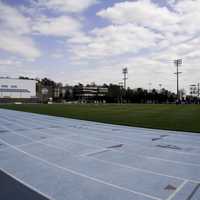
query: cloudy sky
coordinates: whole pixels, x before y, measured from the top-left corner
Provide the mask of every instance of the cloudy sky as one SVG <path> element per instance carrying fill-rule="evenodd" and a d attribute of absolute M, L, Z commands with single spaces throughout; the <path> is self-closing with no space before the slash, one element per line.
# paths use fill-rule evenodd
<path fill-rule="evenodd" d="M 0 0 L 0 76 L 7 76 L 15 77 L 21 75 L 41 78 L 45 76 L 64 83 L 75 84 L 79 82 L 88 83 L 92 82 L 101 83 L 118 83 L 122 80 L 121 67 L 128 67 L 129 73 L 128 86 L 133 87 L 143 87 L 148 88 L 151 82 L 153 87 L 158 88 L 160 83 L 164 87 L 173 90 L 176 88 L 175 68 L 173 64 L 173 60 L 179 58 L 183 58 L 183 64 L 181 68 L 182 73 L 180 79 L 182 88 L 188 89 L 190 84 L 195 83 L 200 81 L 200 70 L 199 66 L 200 60 L 200 0 L 131 0 L 127 1 L 119 0 Z"/>

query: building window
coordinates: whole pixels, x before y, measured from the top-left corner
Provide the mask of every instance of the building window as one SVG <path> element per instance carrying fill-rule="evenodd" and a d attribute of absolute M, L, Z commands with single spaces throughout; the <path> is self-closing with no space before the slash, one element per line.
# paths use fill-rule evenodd
<path fill-rule="evenodd" d="M 8 85 L 1 85 L 1 88 L 8 88 Z"/>
<path fill-rule="evenodd" d="M 11 88 L 17 88 L 17 85 L 11 85 Z"/>

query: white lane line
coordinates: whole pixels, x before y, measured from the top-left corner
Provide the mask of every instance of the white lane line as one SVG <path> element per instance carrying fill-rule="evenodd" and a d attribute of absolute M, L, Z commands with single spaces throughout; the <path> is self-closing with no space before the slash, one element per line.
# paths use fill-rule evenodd
<path fill-rule="evenodd" d="M 199 155 L 197 154 L 192 153 L 180 152 L 175 152 L 178 153 L 186 154 L 195 155 Z M 186 163 L 181 161 L 178 162 L 178 161 L 175 163 L 179 164 L 180 162 L 180 164 L 184 164 Z M 161 159 L 160 160 L 166 161 L 164 160 L 171 162 L 175 162 L 172 160 L 168 160 L 164 159 L 166 160 Z M 160 159 L 158 158 L 154 157 L 152 158 L 152 155 L 151 158 L 153 159 Z M 187 163 L 185 164 L 193 165 L 192 163 Z M 174 152 L 174 151 L 167 150 L 167 151 Z M 198 164 L 193 164 L 196 166 L 198 166 Z M 100 138 L 98 138 L 102 140 L 104 139 Z M 91 138 L 94 139 L 94 137 Z M 89 137 L 91 136 L 86 136 Z M 96 137 L 95 139 L 97 139 Z M 69 130 L 69 129 L 68 128 L 68 130 Z M 97 137 L 98 137 L 98 136 L 97 135 Z M 119 135 L 119 137 L 120 137 L 120 136 Z M 111 139 L 111 141 L 112 141 L 112 140 Z M 151 147 L 150 146 L 150 148 L 151 148 Z"/>
<path fill-rule="evenodd" d="M 41 133 L 48 136 L 51 136 L 51 138 L 46 138 L 49 139 L 56 139 L 54 140 L 58 139 L 61 140 L 61 139 L 66 141 L 74 143 L 83 145 L 95 148 L 101 148 L 103 147 L 99 145 L 95 145 L 82 142 L 78 142 L 78 141 L 72 138 L 71 139 L 69 138 L 64 138 L 69 135 L 62 135 L 64 136 L 60 135 L 56 136 L 51 134 L 49 134 L 42 132 L 45 130 L 37 130 L 37 132 Z M 33 141 L 40 141 L 40 143 L 42 143 L 46 145 L 48 144 L 41 142 L 43 140 L 35 139 L 30 138 L 32 137 L 26 136 L 24 134 L 20 134 L 20 132 L 17 132 L 9 128 L 8 128 L 4 125 L 3 125 L 6 129 L 10 131 L 10 133 L 24 137 Z M 102 139 L 89 136 L 87 136 L 85 137 L 93 140 L 102 141 L 103 144 L 104 140 L 102 140 Z M 16 124 L 20 127 L 24 128 L 27 126 L 20 124 L 19 124 L 15 122 L 15 124 Z M 78 133 L 70 133 L 70 137 L 73 136 L 80 136 L 76 134 Z M 6 121 L 8 121 L 7 119 Z M 50 145 L 49 143 L 48 145 Z"/>
<path fill-rule="evenodd" d="M 19 121 L 22 121 L 23 125 L 25 121 L 23 120 L 26 120 L 26 122 L 28 117 L 28 123 L 28 124 L 32 125 L 31 124 L 35 126 L 35 124 L 38 124 L 39 123 L 40 125 L 41 121 L 43 122 L 42 123 L 47 125 L 50 126 L 52 125 L 52 121 L 51 123 L 45 122 L 47 121 L 37 119 L 38 120 L 34 120 L 29 116 L 25 117 L 27 118 L 23 117 L 20 116 L 20 118 L 17 118 L 17 119 L 18 120 L 14 122 L 17 122 L 18 121 L 20 123 Z M 16 118 L 15 116 L 8 116 L 7 119 L 8 120 L 16 119 Z"/>
<path fill-rule="evenodd" d="M 115 134 L 115 137 L 119 137 L 117 138 L 121 139 L 119 138 L 124 139 L 129 139 L 129 140 L 131 139 L 131 141 L 136 142 L 135 139 L 133 141 L 130 137 L 129 137 L 118 135 Z M 88 136 L 86 137 L 91 137 L 92 139 L 107 140 L 103 138 L 98 138 L 98 134 L 100 133 L 96 133 L 96 137 L 86 135 Z M 196 153 L 180 152 L 177 151 L 177 152 L 174 153 L 187 154 L 196 156 L 194 155 L 200 155 Z M 64 130 L 68 131 L 73 130 L 71 131 L 75 130 L 73 131 L 78 131 L 78 129 L 72 127 L 68 127 Z M 147 141 L 142 139 L 143 138 L 137 138 L 137 141 L 144 142 L 142 141 Z M 175 151 L 171 150 L 165 149 L 165 151 L 173 152 Z M 92 131 L 95 129 L 86 129 L 90 132 Z M 44 122 L 49 125 L 51 125 L 47 122 Z M 110 139 L 107 139 L 111 141 L 112 141 L 111 137 Z M 17 119 L 20 120 L 22 121 L 22 119 Z M 32 121 L 34 120 L 29 119 Z M 165 143 L 167 142 L 162 141 Z M 25 127 L 25 125 L 22 126 Z M 150 148 L 152 148 L 151 145 Z M 15 123 L 18 125 L 16 122 Z M 92 133 L 88 133 L 90 134 Z M 58 125 L 58 122 L 57 123 Z"/>
<path fill-rule="evenodd" d="M 94 160 L 100 161 L 105 163 L 112 164 L 114 165 L 123 167 L 134 170 L 135 171 L 139 171 L 152 174 L 155 175 L 166 177 L 175 179 L 183 181 L 189 181 L 196 184 L 200 183 L 200 181 L 197 181 L 193 180 L 180 177 L 172 176 L 173 175 L 168 175 L 161 173 L 156 172 L 149 170 L 138 168 L 130 166 L 123 164 L 118 163 L 110 161 L 103 160 L 101 159 L 95 158 L 91 156 L 92 157 L 88 157 Z M 86 155 L 81 155 L 84 156 Z"/>
<path fill-rule="evenodd" d="M 145 157 L 150 159 L 154 159 L 164 161 L 175 163 L 179 164 L 183 164 L 192 166 L 196 166 L 200 167 L 200 164 L 191 163 L 187 162 L 177 161 L 166 159 L 164 159 L 156 157 L 143 155 L 138 155 L 141 157 Z M 102 141 L 102 142 L 106 140 L 105 139 L 99 138 L 94 137 L 90 136 L 87 135 L 87 137 L 92 139 Z M 188 153 L 191 155 L 198 155 L 199 157 L 199 154 Z M 175 152 L 177 153 L 187 154 L 185 152 Z M 173 152 L 175 151 L 170 150 L 172 151 L 168 150 L 167 151 Z M 72 139 L 70 140 L 75 142 L 75 140 Z M 21 127 L 26 127 L 23 125 L 21 125 Z M 59 136 L 62 137 L 64 139 L 65 136 Z M 47 134 L 45 135 L 49 135 L 51 134 Z M 86 143 L 82 143 L 80 144 L 84 144 Z M 123 150 L 120 152 L 124 152 Z M 112 142 L 111 138 L 110 141 Z M 43 133 L 42 130 L 41 133 Z M 76 135 L 76 134 L 77 133 L 73 134 Z M 69 140 L 71 139 L 66 139 Z M 88 143 L 87 145 L 89 145 Z"/>
<path fill-rule="evenodd" d="M 25 143 L 27 144 L 16 145 L 12 145 L 18 147 L 19 148 L 24 147 L 35 144 L 40 143 L 37 141 L 33 141 L 35 142 Z"/>
<path fill-rule="evenodd" d="M 143 145 L 142 142 L 151 142 L 146 140 L 141 140 L 140 138 L 134 139 L 134 140 L 128 137 L 116 135 L 117 134 L 113 135 L 112 133 L 108 133 L 110 134 L 110 137 L 107 135 L 101 133 L 97 131 L 96 133 L 95 131 L 95 136 L 94 138 L 94 134 L 91 129 L 84 129 L 84 131 L 87 131 L 87 137 L 90 137 L 92 139 L 108 141 L 112 141 L 112 137 L 111 136 L 115 137 L 116 139 L 116 136 L 119 140 L 118 142 L 120 142 L 120 138 L 121 139 L 131 141 L 134 143 L 136 143 L 138 140 L 140 144 L 138 145 L 142 146 Z M 192 153 L 180 151 L 176 151 L 168 149 L 165 149 L 165 151 L 171 152 L 179 154 L 194 155 L 194 156 L 196 155 L 200 155 L 197 153 Z M 66 127 L 65 130 L 67 132 L 71 131 L 75 131 L 77 134 L 81 134 L 76 132 L 80 131 L 79 129 L 71 127 Z M 152 143 L 150 143 L 149 148 L 154 148 L 156 147 L 152 146 Z M 166 140 L 166 143 L 163 139 L 162 143 L 168 144 Z M 191 145 L 187 145 L 183 144 L 185 146 L 191 147 Z M 100 136 L 104 136 L 107 138 L 98 137 Z M 195 144 L 195 146 L 199 148 L 199 147 L 200 146 Z M 123 143 L 126 143 L 124 140 Z M 127 143 L 127 145 L 131 145 L 129 144 Z M 146 149 L 148 149 L 147 147 Z"/>
<path fill-rule="evenodd" d="M 89 155 L 97 153 L 99 153 L 107 151 L 113 151 L 115 150 L 103 148 L 101 149 L 87 153 L 78 155 L 71 155 L 75 157 L 89 156 L 90 159 L 97 160 L 106 163 L 112 164 L 114 165 L 123 167 L 131 169 L 135 171 L 139 171 L 152 174 L 166 177 L 175 179 L 182 180 L 182 181 L 187 180 L 194 183 L 200 183 L 200 181 L 197 181 L 184 178 L 180 177 L 178 177 L 161 173 L 156 172 L 151 170 L 143 169 L 131 166 L 110 161 L 108 161 L 92 157 L 92 156 L 90 157 Z M 64 151 L 70 154 L 72 153 L 64 148 L 55 146 L 56 145 L 51 144 L 47 144 L 43 142 L 39 141 L 35 142 L 29 144 L 43 144 L 44 146 L 48 146 L 55 149 Z M 15 146 L 20 148 L 21 147 L 26 146 L 26 144 L 18 146 Z"/>
<path fill-rule="evenodd" d="M 20 135 L 20 132 L 13 131 L 12 129 L 6 128 L 6 129 L 10 131 L 10 133 L 14 134 L 15 135 L 21 136 L 28 139 L 32 140 L 33 142 L 27 144 L 27 145 L 30 144 L 30 145 L 32 144 L 36 144 L 36 143 L 45 145 L 51 147 L 52 147 L 59 150 L 63 150 L 69 153 L 71 153 L 71 152 L 66 150 L 66 149 L 58 147 L 52 144 L 45 143 L 45 140 L 38 140 L 40 139 L 36 140 L 37 139 L 33 140 L 31 137 L 22 135 L 21 133 Z M 77 142 L 74 140 L 66 139 L 62 138 L 65 136 L 53 136 L 50 138 L 47 139 L 49 140 L 56 141 L 57 139 L 59 140 L 64 139 L 64 140 L 72 143 L 84 145 L 90 147 L 102 149 L 102 148 L 103 147 L 94 145 L 90 145 L 83 143 Z M 14 145 L 18 147 L 25 146 L 26 146 L 26 144 L 22 144 L 24 145 Z M 51 134 L 46 134 L 47 136 L 51 136 Z M 20 125 L 18 126 L 23 127 L 24 127 L 26 126 Z M 43 133 L 42 131 L 38 131 L 39 133 Z M 86 154 L 88 154 L 87 152 Z"/>
<path fill-rule="evenodd" d="M 89 146 L 98 148 L 102 148 L 101 146 L 95 145 L 91 145 L 75 141 L 76 140 L 65 138 L 65 136 L 58 136 L 51 139 L 53 139 L 55 138 L 55 140 L 58 139 L 64 139 L 65 141 L 69 141 L 74 143 L 81 144 Z M 139 157 L 144 157 L 152 159 L 160 160 L 168 162 L 174 162 L 178 164 L 184 164 L 195 165 L 196 167 L 196 164 L 185 163 L 183 162 L 173 161 L 164 159 L 154 158 L 156 157 L 145 156 L 141 156 Z M 58 149 L 63 150 L 70 153 L 70 152 L 63 148 L 57 147 L 51 144 L 47 144 L 41 141 L 42 140 L 37 140 L 35 141 L 31 138 L 26 136 L 23 137 L 25 137 L 32 140 L 35 142 L 40 143 L 45 145 L 48 146 Z M 184 178 L 172 176 L 166 175 L 167 174 L 157 173 L 149 170 L 145 170 L 146 172 L 158 174 L 163 176 L 167 176 L 172 177 L 178 179 L 185 180 Z M 21 133 L 15 133 L 15 132 L 11 130 L 12 133 L 17 135 L 21 136 L 24 136 L 20 134 Z M 138 170 L 144 171 L 143 169 L 131 167 Z M 103 140 L 101 139 L 91 138 L 97 140 Z M 118 152 L 118 150 L 112 150 L 114 149 L 110 150 L 113 151 Z M 24 125 L 20 125 L 18 126 L 25 127 Z M 192 180 L 190 181 L 197 182 L 193 180 Z M 45 135 L 49 135 L 51 134 L 47 134 Z M 197 166 L 199 166 L 198 163 Z M 41 133 L 43 133 L 42 131 Z M 121 152 L 123 152 L 122 150 Z M 86 154 L 88 154 L 87 152 Z"/>
<path fill-rule="evenodd" d="M 52 122 L 53 118 L 53 117 L 60 121 L 65 122 L 67 121 L 65 120 L 71 121 L 76 123 L 79 122 L 80 124 L 81 125 L 85 123 L 86 121 L 92 127 L 96 130 L 100 131 L 103 129 L 106 131 L 112 131 L 110 130 L 114 128 L 119 129 L 120 127 L 120 131 L 124 131 L 124 130 L 132 133 L 132 131 L 140 131 L 136 133 L 133 134 L 141 135 L 141 134 L 145 136 L 153 133 L 157 135 L 157 134 L 160 135 L 160 132 L 163 132 L 164 135 L 166 131 L 169 132 L 167 133 L 173 136 L 175 132 L 177 135 L 177 131 L 161 130 L 157 129 L 152 129 L 136 127 L 129 127 L 121 125 L 108 124 L 104 123 L 97 122 L 93 122 L 85 120 L 74 119 L 70 118 L 65 118 L 56 116 L 48 116 L 49 118 L 47 118 L 46 117 L 46 115 L 39 114 L 37 115 L 42 117 L 44 118 L 48 120 L 46 121 Z M 35 114 L 33 115 L 35 116 L 34 118 L 38 116 Z M 57 123 L 61 123 L 62 122 L 57 122 Z"/>
<path fill-rule="evenodd" d="M 97 136 L 94 137 L 94 134 L 92 137 L 92 134 L 90 135 L 85 136 L 90 139 L 102 141 L 103 144 L 104 141 L 109 142 L 113 142 L 113 141 L 110 137 L 110 139 L 100 138 Z M 197 156 L 199 156 L 199 154 L 198 153 L 194 153 L 182 152 L 180 150 L 180 152 L 168 149 L 165 149 L 165 151 L 172 153 L 181 154 Z M 150 145 L 151 146 L 149 146 L 145 148 L 146 150 L 151 149 L 156 149 L 155 147 Z M 79 134 L 77 129 L 75 134 L 74 132 L 74 135 L 80 135 L 80 132 Z M 127 143 L 123 141 L 123 142 L 124 143 L 128 146 L 131 146 L 131 144 L 126 144 Z M 66 133 L 68 134 L 70 130 L 66 130 L 65 128 Z M 118 140 L 119 141 L 115 141 L 117 143 L 121 143 L 122 141 Z M 139 144 L 139 146 L 143 147 L 144 149 L 143 144 Z M 60 136 L 63 137 L 68 136 L 66 135 L 64 136 Z M 134 144 L 137 141 L 133 141 Z M 72 134 L 71 132 L 70 134 Z M 136 144 L 138 145 L 138 143 Z"/>
<path fill-rule="evenodd" d="M 183 182 L 178 188 L 177 188 L 175 192 L 170 195 L 166 200 L 171 200 L 175 197 L 178 192 L 182 190 L 182 188 L 189 182 L 186 180 L 184 181 Z"/>
<path fill-rule="evenodd" d="M 24 138 L 34 141 L 33 139 L 27 136 L 22 135 L 20 134 L 21 135 L 18 134 L 10 128 L 6 127 L 8 126 L 3 125 L 4 128 L 5 126 L 5 129 L 9 131 L 8 134 L 10 133 L 13 134 L 20 136 L 23 138 Z"/>
<path fill-rule="evenodd" d="M 94 140 L 98 140 L 104 142 L 104 141 L 109 142 L 124 143 L 128 146 L 132 145 L 129 143 L 125 143 L 127 142 L 123 140 L 123 141 L 119 139 L 114 141 L 113 141 L 111 137 L 106 139 L 107 138 L 99 138 L 100 134 L 96 133 L 95 132 L 95 136 L 94 133 L 91 133 L 87 132 L 87 136 L 86 137 Z M 188 155 L 200 156 L 199 155 L 198 153 L 192 153 L 180 151 L 176 151 L 168 149 L 165 149 L 165 151 L 172 153 Z M 75 129 L 68 129 L 66 130 L 65 128 L 66 133 L 69 133 L 71 131 L 75 131 L 74 135 L 75 134 L 76 134 L 80 135 L 81 134 L 77 132 L 81 130 Z M 156 147 L 151 144 L 152 145 L 147 145 L 149 146 L 145 148 L 146 150 L 151 149 L 156 149 Z M 143 145 L 145 144 L 140 143 L 139 145 L 144 148 Z M 131 142 L 136 143 L 136 140 L 131 140 Z M 161 142 L 164 144 L 168 144 L 169 143 Z M 200 150 L 200 149 L 198 146 L 199 150 Z M 114 135 L 113 137 L 115 137 Z M 137 144 L 138 146 L 138 143 Z"/>
<path fill-rule="evenodd" d="M 140 132 L 135 134 L 146 134 L 146 135 L 154 133 L 160 135 L 160 132 L 164 134 L 169 134 L 173 136 L 186 136 L 199 137 L 199 133 L 178 131 L 168 130 L 156 129 L 137 127 L 130 127 L 122 125 L 110 124 L 106 123 L 94 122 L 86 120 L 75 119 L 71 118 L 66 118 L 57 116 L 53 116 L 42 114 L 28 112 L 20 111 L 5 109 L 0 109 L 3 110 L 5 112 L 6 110 L 7 114 L 9 111 L 9 115 L 13 116 L 13 113 L 15 113 L 22 116 L 22 117 L 26 117 L 24 116 L 30 117 L 35 120 L 38 120 L 38 116 L 39 117 L 42 119 L 44 119 L 50 123 L 55 122 L 55 118 L 56 120 L 60 120 L 56 122 L 59 123 L 69 121 L 76 123 L 78 122 L 82 124 L 83 123 L 87 122 L 89 124 L 94 127 L 94 126 L 98 128 L 99 127 L 103 127 L 107 130 L 110 130 L 110 127 L 117 128 L 122 128 L 123 130 L 134 131 L 138 131 Z"/>
<path fill-rule="evenodd" d="M 166 159 L 159 158 L 157 157 L 153 157 L 151 156 L 134 154 L 135 153 L 131 152 L 131 155 L 140 157 L 150 159 L 162 161 L 167 162 L 169 162 L 177 164 L 186 165 L 191 166 L 200 167 L 200 164 L 192 163 L 187 162 L 177 161 Z M 64 140 L 73 142 L 81 144 L 89 145 L 90 146 L 94 146 L 98 148 L 101 147 L 102 149 L 102 146 L 98 145 L 92 145 L 87 143 L 79 142 L 78 142 L 74 139 L 72 138 L 68 139 L 70 138 L 65 138 L 65 136 L 60 136 L 60 138 L 62 138 Z M 117 152 L 126 153 L 125 151 L 121 150 L 116 150 L 112 149 L 112 151 Z M 93 139 L 96 140 L 96 138 Z M 99 140 L 98 138 L 97 140 Z M 103 141 L 102 142 L 103 144 Z"/>
<path fill-rule="evenodd" d="M 191 166 L 200 167 L 200 164 L 191 163 L 187 162 L 177 161 L 165 159 L 155 157 L 142 155 L 143 156 L 139 155 L 138 154 L 139 157 L 144 157 L 148 159 L 158 160 L 162 161 L 167 162 L 178 164 Z"/>
<path fill-rule="evenodd" d="M 58 165 L 45 160 L 37 156 L 33 155 L 18 148 L 14 146 L 7 143 L 7 145 L 11 147 L 13 149 L 30 157 L 33 158 L 53 167 L 63 170 L 75 175 L 80 176 L 84 178 L 89 179 L 96 182 L 109 186 L 110 186 L 117 189 L 128 192 L 139 195 L 155 200 L 162 200 L 161 198 L 150 195 L 140 192 L 128 189 L 124 187 L 112 184 L 104 181 L 87 175 L 67 168 L 62 167 Z M 5 140 L 4 142 L 6 143 Z M 1 138 L 0 140 L 2 140 Z"/>
<path fill-rule="evenodd" d="M 200 164 L 191 163 L 187 162 L 177 161 L 166 159 L 164 159 L 156 157 L 149 156 L 143 155 L 140 154 L 140 155 L 132 153 L 131 154 L 132 156 L 136 156 L 138 157 L 145 158 L 153 160 L 163 161 L 164 162 L 168 162 L 176 164 L 186 165 L 191 166 L 200 167 Z M 61 136 L 59 137 L 66 141 L 70 141 L 74 143 L 85 144 L 83 145 L 93 146 L 97 148 L 102 148 L 102 146 L 98 145 L 92 145 L 87 143 L 79 142 L 78 143 L 75 139 L 69 138 L 71 139 L 65 138 L 65 136 Z M 122 150 L 118 150 L 112 149 L 112 151 L 117 152 L 123 153 L 125 154 L 126 152 Z M 104 148 L 106 148 L 105 146 Z"/>
<path fill-rule="evenodd" d="M 142 168 L 137 168 L 125 165 L 119 164 L 120 163 L 115 163 L 110 161 L 106 161 L 99 159 L 91 157 L 90 158 L 96 159 L 103 162 L 108 162 L 119 165 L 126 167 L 124 166 L 131 168 L 133 170 L 141 171 L 144 172 L 153 174 L 158 175 L 159 175 L 171 178 L 175 178 L 181 180 L 187 180 L 187 179 L 179 177 L 168 175 L 162 173 L 158 173 L 150 170 L 140 169 Z M 65 151 L 69 153 L 71 153 L 71 152 L 66 150 L 66 149 L 59 147 L 57 147 L 51 144 L 47 144 L 42 141 L 38 141 L 36 142 L 53 148 L 58 149 Z M 194 183 L 199 183 L 198 181 L 194 180 L 189 180 Z M 117 151 L 117 150 L 110 149 L 110 151 L 118 152 Z M 64 137 L 62 136 L 58 136 L 58 140 L 59 139 L 60 139 L 59 137 Z M 21 136 L 20 134 L 14 133 L 15 134 Z M 68 140 L 74 142 L 75 140 Z M 101 146 L 95 146 L 97 148 Z M 63 139 L 67 141 L 68 139 Z M 79 144 L 83 144 L 85 143 L 81 143 Z M 55 140 L 57 138 L 56 136 Z M 27 138 L 29 138 L 28 136 Z"/>
<path fill-rule="evenodd" d="M 0 167 L 0 171 L 1 171 L 7 175 L 14 179 L 18 182 L 27 187 L 33 191 L 39 194 L 40 195 L 44 196 L 45 197 L 49 200 L 57 200 L 52 197 L 44 193 L 43 193 L 39 190 L 31 185 L 29 185 L 29 184 L 25 182 L 20 179 L 19 179 L 10 173 L 1 168 Z"/>
<path fill-rule="evenodd" d="M 28 139 L 34 141 L 31 143 L 40 143 L 45 145 L 54 147 L 55 148 L 64 150 L 63 148 L 57 147 L 51 144 L 45 143 L 46 140 L 50 140 L 54 141 L 58 140 L 62 140 L 76 144 L 84 145 L 89 147 L 102 149 L 102 146 L 95 145 L 82 143 L 72 139 L 65 138 L 65 136 L 57 135 L 59 136 L 57 136 L 50 134 L 45 133 L 39 130 L 37 132 L 41 133 L 47 136 L 50 136 L 50 138 L 44 139 L 32 139 L 31 137 L 23 135 L 24 134 L 20 134 L 20 132 L 17 132 L 13 130 L 8 128 L 5 126 L 7 130 L 9 130 L 11 134 L 18 135 L 16 136 L 21 136 Z M 20 125 L 18 126 L 24 127 L 26 126 Z M 18 146 L 20 145 L 16 145 L 14 146 Z M 76 136 L 75 134 L 74 136 Z"/>
<path fill-rule="evenodd" d="M 111 129 L 109 129 L 106 131 L 101 129 L 101 130 L 98 128 L 94 128 L 96 127 L 92 126 L 88 129 L 87 130 L 91 132 L 94 131 L 100 132 L 103 133 L 101 132 L 107 133 L 107 131 L 111 131 Z M 136 139 L 142 142 L 145 141 L 149 141 L 145 139 L 151 139 L 149 138 L 143 138 L 143 136 L 144 135 L 138 134 L 135 136 L 140 137 Z M 123 139 L 131 139 L 128 135 L 127 137 L 123 135 L 124 136 L 118 135 L 115 134 L 116 137 Z M 70 127 L 65 127 L 69 130 L 77 130 L 76 128 Z M 35 125 L 36 122 L 29 117 L 29 121 L 33 121 Z M 52 125 L 51 124 L 47 122 L 42 122 L 48 124 L 48 125 Z M 17 119 L 22 121 L 24 119 Z M 57 124 L 62 124 L 58 122 L 57 122 Z M 65 128 L 64 126 L 63 128 Z M 81 127 L 81 124 L 80 125 Z"/>
<path fill-rule="evenodd" d="M 145 133 L 138 133 L 132 132 L 128 132 L 128 135 L 127 133 L 125 137 L 124 134 L 122 137 L 129 139 L 132 139 L 130 138 L 131 136 L 130 134 L 137 136 L 142 140 L 145 139 L 151 139 L 148 137 L 152 135 L 150 135 Z M 91 128 L 90 126 L 90 130 L 94 131 L 103 132 L 101 131 L 108 133 L 106 132 L 111 131 L 112 133 L 112 129 L 110 128 L 109 128 L 102 130 L 102 128 L 98 128 L 98 126 L 96 129 L 96 126 L 92 126 Z M 183 138 L 176 138 L 177 141 L 179 139 L 178 143 L 179 142 L 184 141 L 188 139 L 186 138 L 187 139 Z M 168 135 L 173 137 L 177 135 L 174 134 L 168 134 Z M 119 132 L 120 135 L 122 131 L 123 131 L 125 130 L 121 130 L 121 132 Z M 163 134 L 158 133 L 158 134 L 163 135 L 164 133 L 163 131 Z M 116 134 L 115 134 L 117 136 L 121 136 Z M 151 134 L 153 133 L 154 134 L 153 130 Z M 135 129 L 134 131 L 136 131 Z M 161 129 L 160 131 L 162 131 Z"/>
<path fill-rule="evenodd" d="M 88 157 L 91 159 L 98 160 L 105 163 L 111 163 L 119 166 L 121 165 L 121 166 L 130 168 L 130 169 L 144 172 L 149 173 L 156 175 L 166 176 L 166 177 L 179 179 L 180 180 L 185 180 L 184 178 L 174 177 L 176 176 L 171 176 L 154 172 L 149 170 L 145 170 L 138 168 L 130 167 L 126 165 L 123 165 L 118 163 L 117 164 L 113 162 L 109 161 L 106 161 L 99 159 L 91 157 Z M 55 149 L 62 150 L 66 152 L 71 153 L 71 152 L 66 150 L 66 149 L 59 147 L 55 146 L 52 144 L 47 144 L 40 141 L 36 141 L 36 142 L 29 143 L 31 144 L 29 145 L 37 143 L 39 144 L 43 144 L 43 145 L 51 147 Z M 88 156 L 88 154 L 91 154 L 99 152 L 99 150 L 95 151 L 89 153 L 78 155 L 79 156 Z M 23 144 L 25 145 L 16 146 L 20 148 L 21 147 L 25 146 L 27 144 Z M 104 148 L 102 148 L 102 151 L 108 150 L 109 149 Z M 12 133 L 20 136 L 22 135 L 15 133 L 14 133 Z M 115 151 L 111 149 L 110 149 L 109 150 L 110 151 Z"/>
<path fill-rule="evenodd" d="M 171 178 L 177 179 L 180 180 L 187 180 L 194 183 L 199 183 L 198 181 L 187 179 L 180 177 L 178 177 L 161 173 L 157 173 L 157 172 L 145 169 L 138 168 L 122 164 L 109 161 L 107 161 L 100 159 L 92 157 L 88 157 L 91 159 L 100 161 L 105 163 L 109 163 L 114 165 L 124 167 L 137 171 L 139 171 L 152 174 L 166 177 Z M 43 144 L 44 146 L 48 146 L 58 150 L 61 150 L 69 153 L 69 154 L 73 153 L 64 148 L 55 146 L 56 145 L 51 144 L 47 144 L 42 141 L 37 141 L 27 144 L 20 145 L 16 145 L 16 147 L 21 147 L 33 144 Z M 101 149 L 103 150 L 98 150 L 83 154 L 79 155 L 72 155 L 76 157 L 83 156 L 87 156 L 91 154 L 97 153 L 108 150 L 108 149 L 104 148 Z M 116 151 L 112 149 L 109 149 L 110 152 L 111 151 Z M 84 143 L 79 143 L 82 144 Z M 18 135 L 17 133 L 16 135 Z M 73 143 L 73 140 L 72 141 Z"/>
<path fill-rule="evenodd" d="M 34 144 L 40 143 L 36 141 L 37 142 L 32 142 L 24 144 L 18 145 L 12 145 L 17 147 L 18 147 L 18 148 L 31 145 Z M 11 148 L 6 146 L 5 148 L 0 149 L 0 153 L 1 151 L 5 151 Z M 3 141 L 1 142 L 5 144 L 5 142 Z M 1 138 L 1 140 L 2 140 L 2 139 Z"/>
<path fill-rule="evenodd" d="M 187 179 L 179 177 L 168 175 L 162 173 L 158 173 L 150 170 L 145 170 L 140 168 L 136 168 L 121 164 L 108 161 L 104 161 L 100 159 L 92 158 L 97 160 L 98 160 L 102 162 L 107 162 L 120 166 L 120 165 L 124 167 L 129 167 L 130 169 L 144 172 L 149 173 L 156 175 L 165 176 L 165 177 L 174 178 L 181 180 L 187 180 Z M 37 141 L 38 144 L 39 143 L 40 143 L 47 146 L 57 149 L 63 150 L 69 153 L 70 153 L 72 152 L 68 151 L 65 149 L 58 147 L 55 146 L 50 144 L 46 144 L 41 141 Z M 194 180 L 190 180 L 190 181 L 195 183 L 199 183 L 199 182 Z M 100 151 L 95 151 L 95 153 L 98 152 Z M 116 151 L 114 150 L 109 150 L 112 151 Z M 32 142 L 35 143 L 37 143 L 36 142 Z M 17 133 L 16 135 L 18 135 Z M 92 153 L 94 153 L 93 151 Z M 87 152 L 86 154 L 88 154 Z M 89 157 L 91 158 L 93 157 Z"/>
<path fill-rule="evenodd" d="M 191 163 L 187 162 L 177 161 L 166 159 L 164 159 L 156 157 L 144 155 L 140 155 L 132 153 L 131 154 L 131 155 L 140 157 L 144 158 L 142 157 L 149 159 L 157 160 L 167 162 L 178 164 L 191 166 L 200 167 L 200 164 Z M 65 138 L 65 136 L 55 136 L 55 138 L 61 138 L 67 141 L 71 141 L 72 142 L 81 144 L 91 146 L 98 148 L 101 147 L 102 149 L 102 146 L 96 145 L 92 145 L 81 142 L 77 142 L 75 139 L 71 138 L 72 139 Z M 125 151 L 121 150 L 116 150 L 112 149 L 112 151 L 126 153 Z M 21 136 L 21 134 L 19 133 L 17 133 L 11 130 L 13 133 Z M 102 140 L 100 139 L 93 138 L 91 139 L 98 140 Z M 37 140 L 44 144 L 46 144 L 41 141 L 42 140 Z M 23 136 L 28 138 L 30 137 L 27 136 Z M 38 131 L 41 133 L 43 132 Z M 23 127 L 25 126 L 20 126 Z M 49 135 L 51 134 L 46 134 Z"/>

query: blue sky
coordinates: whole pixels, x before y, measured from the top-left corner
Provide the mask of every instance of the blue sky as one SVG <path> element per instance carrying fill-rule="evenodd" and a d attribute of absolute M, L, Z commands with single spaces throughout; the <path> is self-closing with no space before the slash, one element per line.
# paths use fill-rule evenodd
<path fill-rule="evenodd" d="M 181 80 L 181 88 L 188 89 L 190 84 L 199 82 L 200 74 L 198 64 L 200 60 L 200 29 L 199 25 L 200 15 L 200 1 L 186 0 L 131 0 L 127 1 L 119 0 L 13 0 L 0 0 L 0 76 L 7 76 L 16 77 L 20 75 L 42 78 L 46 76 L 56 81 L 71 84 L 96 82 L 97 84 L 113 82 L 117 84 L 121 81 L 122 77 L 121 71 L 124 66 L 128 67 L 129 71 L 128 85 L 131 87 L 143 87 L 148 88 L 150 83 L 152 83 L 152 87 L 159 88 L 159 84 L 168 89 L 175 90 L 176 86 L 176 80 L 174 75 L 175 69 L 173 65 L 173 60 L 179 58 L 183 58 L 183 62 Z"/>

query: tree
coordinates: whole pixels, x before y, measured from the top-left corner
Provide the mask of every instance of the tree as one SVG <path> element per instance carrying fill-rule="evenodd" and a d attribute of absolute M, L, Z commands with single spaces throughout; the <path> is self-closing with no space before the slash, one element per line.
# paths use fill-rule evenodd
<path fill-rule="evenodd" d="M 107 93 L 106 98 L 107 102 L 112 103 L 119 103 L 121 98 L 121 89 L 119 85 L 114 84 L 110 84 L 108 87 L 108 95 Z"/>

